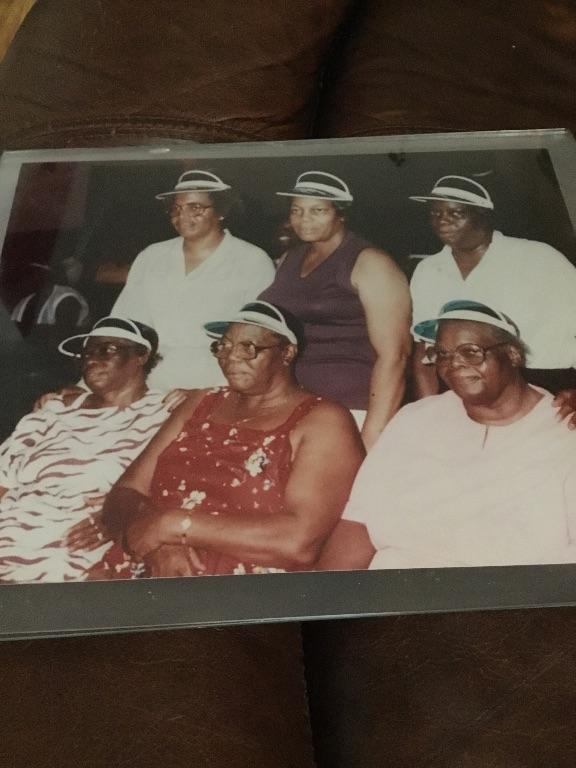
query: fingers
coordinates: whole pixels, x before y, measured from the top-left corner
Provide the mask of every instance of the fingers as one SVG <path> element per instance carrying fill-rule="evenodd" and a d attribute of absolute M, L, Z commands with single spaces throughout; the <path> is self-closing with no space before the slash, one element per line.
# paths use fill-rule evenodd
<path fill-rule="evenodd" d="M 90 497 L 84 497 L 84 501 L 87 506 L 94 507 L 102 507 L 106 498 L 106 494 L 101 494 L 101 495 Z"/>
<path fill-rule="evenodd" d="M 190 566 L 194 569 L 202 572 L 206 570 L 206 566 L 199 557 L 196 551 L 193 547 L 187 546 L 186 547 L 187 556 Z"/>
<path fill-rule="evenodd" d="M 566 420 L 566 426 L 570 429 L 576 429 L 576 390 L 573 389 L 561 390 L 554 398 L 553 404 L 557 409 L 556 419 L 561 422 Z"/>
<path fill-rule="evenodd" d="M 183 402 L 187 399 L 189 392 L 185 389 L 174 389 L 169 392 L 165 397 L 163 401 L 167 406 L 169 411 L 173 411 Z"/>
<path fill-rule="evenodd" d="M 49 401 L 54 400 L 61 400 L 62 398 L 60 394 L 56 392 L 49 392 L 51 393 L 46 393 L 37 399 L 34 403 L 33 407 L 33 411 L 35 412 L 43 408 Z"/>
<path fill-rule="evenodd" d="M 190 548 L 184 546 L 170 545 L 162 545 L 151 555 L 146 557 L 145 560 L 149 575 L 155 577 L 188 577 L 195 576 L 204 571 L 205 567 L 198 557 L 196 552 Z"/>
<path fill-rule="evenodd" d="M 98 548 L 111 539 L 105 527 L 101 524 L 100 520 L 93 515 L 89 515 L 88 517 L 69 529 L 63 541 L 64 545 L 71 551 L 92 551 Z"/>
<path fill-rule="evenodd" d="M 569 401 L 572 396 L 572 390 L 560 390 L 555 396 L 553 401 L 553 405 L 557 407 L 563 405 Z"/>
<path fill-rule="evenodd" d="M 557 410 L 556 417 L 559 422 L 563 420 L 572 413 L 573 413 L 573 409 L 570 405 L 565 403 L 566 404 L 561 404 L 557 406 Z"/>
<path fill-rule="evenodd" d="M 147 568 L 150 576 L 158 578 L 167 577 L 188 577 L 196 575 L 195 574 L 184 555 L 179 558 L 171 556 L 151 557 L 146 559 Z"/>

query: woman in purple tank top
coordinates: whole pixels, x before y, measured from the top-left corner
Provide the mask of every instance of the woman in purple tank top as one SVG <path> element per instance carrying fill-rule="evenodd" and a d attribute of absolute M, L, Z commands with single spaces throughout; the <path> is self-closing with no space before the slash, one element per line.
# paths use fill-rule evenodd
<path fill-rule="evenodd" d="M 283 254 L 274 283 L 258 297 L 291 311 L 304 325 L 305 346 L 297 362 L 296 375 L 301 385 L 307 389 L 335 400 L 353 411 L 365 411 L 362 429 L 364 444 L 369 448 L 400 405 L 404 393 L 406 364 L 410 349 L 411 304 L 407 280 L 390 255 L 374 247 L 347 229 L 345 212 L 354 199 L 346 183 L 329 173 L 310 171 L 300 175 L 292 191 L 276 193 L 291 198 L 289 225 L 300 242 Z"/>

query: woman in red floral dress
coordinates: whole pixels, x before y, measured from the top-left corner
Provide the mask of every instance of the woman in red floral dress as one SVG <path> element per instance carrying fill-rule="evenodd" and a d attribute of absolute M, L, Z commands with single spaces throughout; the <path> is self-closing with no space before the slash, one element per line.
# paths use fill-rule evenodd
<path fill-rule="evenodd" d="M 340 517 L 356 473 L 363 458 L 363 447 L 355 424 L 347 409 L 299 388 L 292 371 L 297 351 L 297 336 L 277 306 L 257 301 L 244 307 L 233 320 L 206 324 L 206 330 L 215 340 L 211 347 L 230 386 L 224 388 L 194 391 L 174 413 L 138 460 L 129 468 L 108 496 L 104 513 L 107 528 L 132 556 L 144 560 L 149 576 L 262 573 L 283 570 L 312 569 L 322 545 Z"/>

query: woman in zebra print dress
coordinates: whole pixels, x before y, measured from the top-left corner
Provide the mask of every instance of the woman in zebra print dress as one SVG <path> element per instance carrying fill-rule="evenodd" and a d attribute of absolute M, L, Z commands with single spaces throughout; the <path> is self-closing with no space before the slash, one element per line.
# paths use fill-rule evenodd
<path fill-rule="evenodd" d="M 162 393 L 147 390 L 146 376 L 157 360 L 158 337 L 155 331 L 141 324 L 118 318 L 102 318 L 89 333 L 67 339 L 60 346 L 60 352 L 78 357 L 88 391 L 48 402 L 39 410 L 24 417 L 0 449 L 0 583 L 68 581 L 85 579 L 89 569 L 100 560 L 112 544 L 100 518 L 100 510 L 105 495 L 122 473 L 146 446 L 168 415 Z"/>

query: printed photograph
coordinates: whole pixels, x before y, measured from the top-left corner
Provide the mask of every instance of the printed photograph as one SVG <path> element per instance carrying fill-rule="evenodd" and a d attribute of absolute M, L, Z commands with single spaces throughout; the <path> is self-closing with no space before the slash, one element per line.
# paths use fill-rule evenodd
<path fill-rule="evenodd" d="M 327 141 L 325 154 L 281 156 L 195 156 L 193 147 L 184 159 L 111 160 L 104 149 L 93 159 L 28 160 L 21 165 L 7 219 L 0 266 L 0 585 L 333 571 L 574 564 L 576 554 L 576 235 L 548 150 L 532 149 L 341 154 Z"/>

